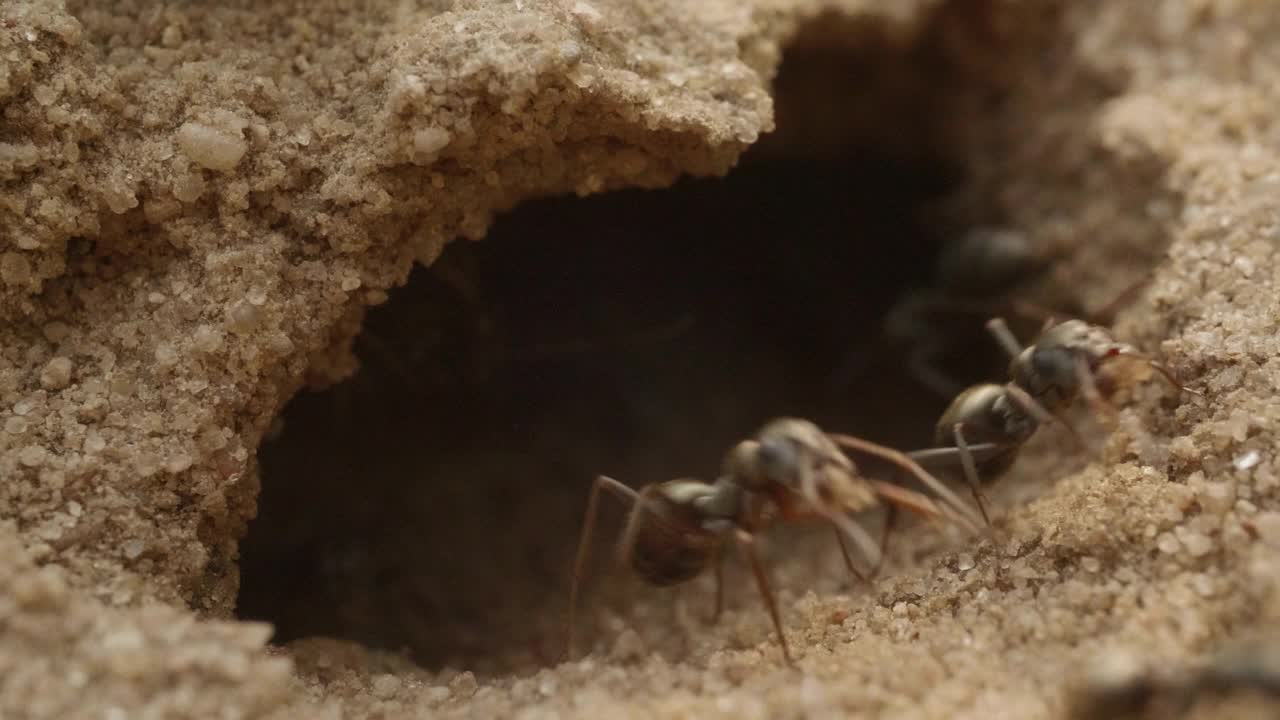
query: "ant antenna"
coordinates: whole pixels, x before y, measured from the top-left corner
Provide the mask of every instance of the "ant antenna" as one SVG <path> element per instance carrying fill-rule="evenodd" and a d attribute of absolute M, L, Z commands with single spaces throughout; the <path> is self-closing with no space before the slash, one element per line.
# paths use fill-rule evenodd
<path fill-rule="evenodd" d="M 987 328 L 997 342 L 1006 352 L 1012 358 L 1016 358 L 1024 351 L 1022 346 L 1007 325 L 1003 318 L 997 317 L 990 320 L 985 324 Z"/>

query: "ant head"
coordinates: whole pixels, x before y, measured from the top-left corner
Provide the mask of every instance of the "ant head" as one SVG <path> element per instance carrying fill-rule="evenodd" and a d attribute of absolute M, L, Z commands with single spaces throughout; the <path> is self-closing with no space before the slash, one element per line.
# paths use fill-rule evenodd
<path fill-rule="evenodd" d="M 852 463 L 817 425 L 809 421 L 792 418 L 780 418 L 764 426 L 758 434 L 758 449 L 754 458 L 759 474 L 771 481 L 787 485 L 794 485 L 798 477 L 809 468 L 821 466 L 834 466 L 852 472 Z"/>
<path fill-rule="evenodd" d="M 776 482 L 782 482 L 796 474 L 801 461 L 800 452 L 800 447 L 790 438 L 775 435 L 771 436 L 767 435 L 762 437 L 758 444 L 754 460 L 760 475 Z"/>

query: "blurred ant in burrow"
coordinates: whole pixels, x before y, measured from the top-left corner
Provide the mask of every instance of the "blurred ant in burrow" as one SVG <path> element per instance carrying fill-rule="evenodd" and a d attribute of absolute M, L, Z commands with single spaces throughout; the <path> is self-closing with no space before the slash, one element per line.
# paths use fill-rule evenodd
<path fill-rule="evenodd" d="M 826 433 L 809 421 L 784 417 L 767 423 L 755 436 L 736 445 L 724 459 L 721 476 L 713 483 L 687 477 L 648 485 L 637 491 L 605 475 L 596 479 L 589 498 L 572 578 L 566 654 L 572 657 L 578 593 L 594 531 L 600 492 L 602 488 L 633 504 L 617 551 L 620 559 L 652 586 L 671 586 L 690 581 L 714 564 L 716 585 L 714 622 L 723 608 L 722 550 L 729 541 L 739 545 L 754 575 L 759 592 L 770 615 L 785 661 L 793 665 L 775 598 L 756 550 L 755 536 L 778 517 L 785 521 L 818 520 L 834 526 L 846 567 L 858 580 L 868 579 L 854 567 L 845 543 L 846 537 L 858 545 L 872 565 L 871 577 L 879 571 L 890 525 L 886 523 L 879 548 L 849 514 L 884 504 L 902 507 L 934 520 L 944 518 L 975 531 L 980 527 L 967 505 L 904 453 L 848 435 Z M 852 461 L 841 451 L 841 447 L 875 456 L 905 469 L 936 492 L 945 504 L 941 506 L 926 495 L 863 476 Z"/>
<path fill-rule="evenodd" d="M 1267 697 L 1280 705 L 1280 644 L 1274 636 L 1232 642 L 1202 666 L 1176 669 L 1158 668 L 1126 653 L 1115 653 L 1101 657 L 1093 663 L 1083 682 L 1078 683 L 1069 696 L 1066 716 L 1072 720 L 1168 720 L 1185 716 L 1203 700 L 1212 696 L 1220 697 L 1232 694 L 1251 693 Z"/>
<path fill-rule="evenodd" d="M 1006 229 L 977 228 L 942 247 L 935 263 L 933 284 L 909 294 L 895 305 L 886 316 L 884 331 L 890 341 L 905 347 L 907 368 L 921 384 L 943 397 L 951 398 L 964 388 L 943 369 L 943 358 L 950 350 L 963 344 L 972 327 L 962 317 L 988 317 L 1006 312 L 1041 323 L 1062 314 L 1075 314 L 1076 307 L 1065 313 L 1016 297 L 1016 291 L 1038 278 L 1068 251 L 1064 248 L 1036 249 L 1024 233 Z M 1108 323 L 1117 310 L 1149 281 L 1151 273 L 1146 273 L 1105 305 L 1082 316 L 1094 323 Z"/>
<path fill-rule="evenodd" d="M 1110 416 L 1115 413 L 1098 386 L 1102 368 L 1127 361 L 1153 369 L 1178 390 L 1200 395 L 1179 382 L 1168 368 L 1129 345 L 1116 340 L 1107 329 L 1074 318 L 1060 323 L 1048 320 L 1033 344 L 1023 348 L 1001 317 L 989 320 L 987 328 L 1010 357 L 1009 373 L 1011 381 L 1005 384 L 982 383 L 962 391 L 943 412 L 935 427 L 935 443 L 951 447 L 913 454 L 916 461 L 958 454 L 972 494 L 986 523 L 990 524 L 981 490 L 983 481 L 992 482 L 1011 468 L 1021 448 L 1042 424 L 1058 421 L 1067 428 L 1079 446 L 1084 446 L 1081 437 L 1061 415 L 1082 394 L 1098 416 Z M 1000 449 L 976 458 L 971 443 L 993 445 Z M 1134 381 L 1135 377 L 1122 375 L 1107 381 L 1108 391 L 1114 383 Z"/>

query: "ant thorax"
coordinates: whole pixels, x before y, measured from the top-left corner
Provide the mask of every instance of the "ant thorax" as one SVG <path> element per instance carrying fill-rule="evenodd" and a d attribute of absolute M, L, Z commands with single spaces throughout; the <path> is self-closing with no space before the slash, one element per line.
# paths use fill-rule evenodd
<path fill-rule="evenodd" d="M 1058 410 L 1071 403 L 1080 391 L 1080 376 L 1076 364 L 1082 359 L 1089 372 L 1096 373 L 1103 364 L 1113 359 L 1136 354 L 1136 348 L 1119 342 L 1104 328 L 1078 320 L 1069 320 L 1046 329 L 1033 345 L 1027 348 L 1011 362 L 1010 373 L 1015 383 L 1024 389 L 1049 410 Z"/>
<path fill-rule="evenodd" d="M 748 510 L 750 491 L 746 490 L 731 477 L 723 476 L 711 485 L 702 484 L 703 492 L 688 494 L 690 506 L 694 508 L 702 518 L 701 524 L 703 528 L 715 532 L 722 532 L 744 523 Z"/>
<path fill-rule="evenodd" d="M 1007 390 L 1002 391 L 993 401 L 990 408 L 990 414 L 997 423 L 1004 435 L 1012 441 L 1020 443 L 1026 441 L 1036 432 L 1040 423 L 1012 399 Z"/>

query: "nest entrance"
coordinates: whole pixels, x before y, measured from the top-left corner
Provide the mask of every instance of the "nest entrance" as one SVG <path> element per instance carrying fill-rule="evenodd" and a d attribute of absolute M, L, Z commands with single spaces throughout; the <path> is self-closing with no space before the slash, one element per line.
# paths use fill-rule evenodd
<path fill-rule="evenodd" d="M 922 443 L 941 404 L 890 359 L 875 356 L 882 317 L 906 285 L 921 280 L 929 266 L 934 240 L 912 223 L 912 208 L 944 187 L 928 169 L 861 154 L 835 162 L 765 161 L 748 164 L 726 179 L 682 182 L 675 189 L 533 203 L 502 219 L 483 242 L 452 244 L 436 267 L 421 270 L 383 306 L 372 311 L 357 345 L 360 374 L 326 393 L 300 395 L 286 411 L 281 438 L 261 448 L 263 487 L 260 514 L 244 546 L 242 616 L 272 619 L 282 640 L 316 634 L 339 635 L 384 648 L 406 644 L 427 663 L 489 656 L 523 634 L 537 653 L 532 627 L 563 614 L 566 572 L 589 481 L 601 472 L 638 484 L 684 475 L 709 477 L 726 449 L 773 416 L 791 413 L 884 442 Z"/>
<path fill-rule="evenodd" d="M 320 634 L 411 653 L 423 665 L 504 673 L 554 662 L 561 647 L 571 556 L 591 479 L 601 472 L 635 485 L 683 476 L 711 477 L 726 449 L 776 415 L 799 415 L 829 428 L 906 448 L 926 446 L 945 401 L 916 380 L 882 332 L 887 311 L 911 289 L 928 284 L 937 250 L 964 228 L 939 224 L 929 211 L 966 181 L 962 152 L 949 145 L 947 126 L 983 120 L 949 115 L 953 97 L 983 95 L 991 65 L 958 79 L 949 54 L 958 11 L 940 14 L 935 27 L 908 42 L 875 25 L 823 26 L 791 47 L 777 84 L 779 132 L 763 139 L 725 179 L 683 181 L 666 190 L 530 202 L 499 220 L 481 243 L 456 242 L 369 315 L 356 347 L 363 369 L 326 393 L 302 393 L 285 410 L 283 434 L 259 448 L 263 487 L 259 515 L 242 546 L 241 618 L 273 621 L 278 643 Z M 958 382 L 1000 375 L 1004 359 L 973 316 L 959 346 Z M 606 522 L 597 544 L 600 559 L 613 538 Z"/>

